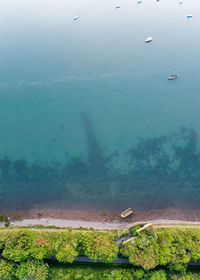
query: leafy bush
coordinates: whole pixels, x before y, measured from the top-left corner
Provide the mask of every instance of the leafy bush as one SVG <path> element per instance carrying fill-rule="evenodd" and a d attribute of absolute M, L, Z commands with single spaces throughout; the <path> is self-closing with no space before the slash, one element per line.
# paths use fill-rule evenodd
<path fill-rule="evenodd" d="M 80 243 L 82 250 L 83 254 L 94 260 L 100 260 L 106 263 L 109 263 L 113 261 L 116 257 L 118 250 L 117 246 L 116 245 L 116 241 L 112 240 L 110 236 L 106 234 L 102 233 L 85 233 L 81 234 L 81 239 Z"/>
<path fill-rule="evenodd" d="M 134 276 L 134 269 L 130 269 L 113 267 L 108 268 L 108 267 L 91 266 L 85 265 L 82 266 L 80 265 L 70 267 L 68 266 L 54 266 L 50 267 L 49 276 L 49 280 L 101 280 L 99 279 L 106 280 L 131 280 L 135 279 Z"/>
<path fill-rule="evenodd" d="M 56 257 L 59 262 L 63 262 L 65 263 L 67 262 L 72 263 L 78 255 L 79 254 L 78 245 L 78 237 L 77 235 L 73 235 L 70 233 L 64 233 L 66 234 L 62 234 L 56 243 Z"/>
<path fill-rule="evenodd" d="M 30 233 L 22 230 L 17 231 L 13 230 L 8 233 L 5 242 L 5 246 L 2 254 L 4 258 L 11 261 L 20 262 L 24 261 L 30 258 L 30 252 L 32 240 L 32 237 Z"/>
<path fill-rule="evenodd" d="M 158 266 L 167 266 L 173 271 L 177 271 L 181 272 L 185 271 L 187 264 L 190 260 L 197 261 L 200 259 L 200 229 L 163 229 L 156 232 L 146 230 L 142 231 L 138 237 L 132 241 L 126 243 L 121 246 L 120 252 L 123 256 L 128 257 L 131 263 L 146 270 L 154 269 Z"/>
<path fill-rule="evenodd" d="M 16 265 L 13 263 L 6 260 L 0 259 L 0 279 L 9 280 L 13 280 L 13 279 L 15 275 L 16 269 Z"/>
<path fill-rule="evenodd" d="M 4 222 L 4 226 L 7 227 L 9 227 L 10 223 L 9 218 L 6 216 L 0 216 L 0 222 Z"/>
<path fill-rule="evenodd" d="M 10 221 L 6 221 L 4 224 L 5 227 L 9 227 L 10 223 Z"/>
<path fill-rule="evenodd" d="M 128 228 L 126 229 L 124 229 L 120 235 L 120 237 L 124 237 L 128 235 L 129 235 L 130 232 Z"/>
<path fill-rule="evenodd" d="M 140 225 L 138 225 L 130 229 L 130 232 L 133 237 L 139 236 L 138 235 L 137 230 L 141 228 L 143 226 Z"/>
<path fill-rule="evenodd" d="M 177 273 L 173 272 L 173 273 L 167 271 L 161 270 L 155 271 L 145 272 L 141 269 L 127 268 L 113 267 L 109 267 L 82 265 L 78 265 L 74 266 L 50 266 L 49 276 L 49 280 L 108 280 L 165 280 L 200 280 L 200 273 L 194 273 L 190 272 L 184 273 Z"/>
<path fill-rule="evenodd" d="M 19 266 L 16 272 L 16 275 L 19 280 L 27 279 L 28 280 L 33 280 L 31 279 L 38 280 L 44 280 L 48 279 L 48 264 L 44 264 L 43 262 L 34 260 L 30 260 L 26 262 L 22 262 Z"/>
<path fill-rule="evenodd" d="M 80 231 L 41 230 L 21 229 L 2 229 L 0 232 L 0 252 L 5 259 L 13 262 L 20 263 L 35 260 L 39 261 L 56 256 L 59 262 L 73 262 L 78 255 L 84 255 L 95 260 L 100 260 L 106 263 L 110 263 L 116 258 L 118 251 L 116 244 L 116 232 Z M 130 263 L 146 271 L 154 269 L 158 267 L 166 267 L 171 272 L 176 271 L 179 273 L 185 273 L 188 261 L 196 261 L 200 260 L 200 229 L 172 229 L 159 229 L 155 232 L 147 229 L 141 232 L 138 237 L 131 241 L 121 245 L 120 250 L 121 255 L 129 258 Z M 138 275 L 143 272 L 137 272 Z M 135 275 L 134 278 L 140 277 Z"/>
<path fill-rule="evenodd" d="M 4 216 L 0 216 L 0 222 L 3 222 L 4 220 Z"/>
<path fill-rule="evenodd" d="M 167 280 L 167 274 L 164 272 L 166 271 L 160 270 L 156 271 L 155 271 L 150 274 L 149 279 L 152 280 Z"/>

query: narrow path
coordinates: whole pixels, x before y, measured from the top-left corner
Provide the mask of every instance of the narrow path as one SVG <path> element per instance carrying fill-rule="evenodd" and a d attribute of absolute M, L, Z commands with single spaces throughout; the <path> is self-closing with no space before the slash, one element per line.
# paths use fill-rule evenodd
<path fill-rule="evenodd" d="M 97 263 L 103 263 L 103 262 L 99 260 L 95 261 L 94 260 L 84 256 L 79 256 L 81 257 L 77 257 L 75 261 L 76 262 L 94 263 L 96 262 Z M 129 260 L 126 258 L 121 258 L 117 257 L 112 263 L 117 264 L 130 264 Z M 200 262 L 196 262 L 190 261 L 188 264 L 188 266 L 200 266 Z"/>

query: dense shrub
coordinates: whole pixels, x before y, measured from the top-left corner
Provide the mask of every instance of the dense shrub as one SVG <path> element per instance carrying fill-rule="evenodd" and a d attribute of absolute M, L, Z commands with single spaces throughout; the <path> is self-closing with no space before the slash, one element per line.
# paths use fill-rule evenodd
<path fill-rule="evenodd" d="M 143 226 L 140 225 L 138 225 L 130 229 L 130 232 L 133 237 L 139 236 L 138 235 L 137 230 L 141 228 Z"/>
<path fill-rule="evenodd" d="M 73 235 L 69 233 L 65 234 L 62 234 L 58 239 L 56 243 L 56 253 L 55 255 L 58 261 L 61 262 L 65 263 L 67 262 L 72 263 L 78 255 L 79 254 L 78 243 L 78 235 Z"/>
<path fill-rule="evenodd" d="M 160 270 L 156 271 L 152 271 L 154 272 L 150 273 L 149 278 L 149 280 L 167 280 L 167 274 L 164 272 L 166 271 Z"/>
<path fill-rule="evenodd" d="M 30 232 L 22 230 L 12 230 L 14 231 L 9 231 L 7 235 L 7 236 L 6 240 L 4 235 L 4 249 L 2 254 L 4 258 L 8 259 L 9 260 L 17 262 L 21 262 L 26 260 L 30 258 L 30 253 L 32 242 L 32 236 Z"/>
<path fill-rule="evenodd" d="M 99 232 L 77 231 L 46 231 L 41 230 L 41 231 L 21 229 L 13 229 L 6 231 L 0 230 L 0 250 L 5 259 L 16 262 L 23 262 L 34 259 L 39 260 L 50 258 L 54 256 L 61 262 L 73 262 L 78 255 L 84 255 L 96 260 L 98 259 L 104 262 L 112 262 L 116 257 L 118 250 L 116 243 L 116 234 Z"/>
<path fill-rule="evenodd" d="M 120 251 L 123 256 L 128 257 L 131 263 L 146 270 L 154 269 L 158 266 L 167 266 L 170 270 L 174 271 L 184 272 L 187 266 L 187 264 L 190 260 L 197 261 L 200 259 L 200 229 L 161 229 L 158 231 L 154 232 L 146 230 L 141 232 L 138 238 L 134 239 L 134 240 L 122 245 Z"/>
<path fill-rule="evenodd" d="M 0 260 L 0 279 L 7 280 L 13 280 L 14 277 L 16 272 L 16 265 L 14 263 L 1 259 Z"/>
<path fill-rule="evenodd" d="M 101 280 L 99 279 L 106 280 L 133 280 L 134 274 L 134 269 L 119 268 L 113 267 L 108 268 L 104 267 L 98 267 L 100 266 L 95 267 L 91 266 L 92 267 L 86 266 L 77 265 L 76 267 L 67 267 L 62 266 L 54 267 L 55 266 L 50 267 L 49 276 L 49 280 Z M 138 278 L 138 280 L 140 279 L 142 278 Z"/>
<path fill-rule="evenodd" d="M 43 263 L 42 261 L 34 260 L 29 261 L 20 263 L 20 264 L 16 272 L 16 277 L 20 280 L 26 279 L 27 280 L 44 280 L 48 279 L 48 265 Z"/>
<path fill-rule="evenodd" d="M 100 279 L 107 280 L 165 280 L 200 280 L 200 273 L 194 273 L 190 272 L 184 273 L 178 273 L 161 270 L 155 271 L 145 272 L 141 269 L 128 268 L 110 267 L 95 266 L 83 265 L 78 265 L 74 266 L 50 266 L 49 276 L 49 280 L 102 280 Z"/>
<path fill-rule="evenodd" d="M 27 263 L 33 261 L 41 261 L 56 256 L 59 262 L 67 263 L 71 263 L 75 260 L 77 256 L 83 255 L 95 260 L 100 260 L 106 263 L 110 263 L 116 258 L 118 251 L 116 244 L 116 233 L 78 230 L 64 231 L 57 230 L 21 229 L 2 229 L 0 232 L 0 252 L 5 259 L 17 263 Z M 158 267 L 166 267 L 171 272 L 176 271 L 183 274 L 187 268 L 188 261 L 196 261 L 200 260 L 200 229 L 158 229 L 154 232 L 152 228 L 141 232 L 138 237 L 131 241 L 121 245 L 120 252 L 122 256 L 129 258 L 130 263 L 146 271 L 152 270 Z M 133 277 L 138 280 L 142 270 Z M 155 274 L 155 278 L 159 274 Z"/>
<path fill-rule="evenodd" d="M 106 263 L 110 263 L 111 262 L 115 259 L 117 255 L 118 249 L 116 245 L 116 241 L 112 240 L 112 238 L 110 235 L 106 235 L 102 233 L 101 234 L 91 233 L 85 233 L 81 234 L 81 246 L 83 254 L 88 257 L 95 260 L 100 260 Z"/>

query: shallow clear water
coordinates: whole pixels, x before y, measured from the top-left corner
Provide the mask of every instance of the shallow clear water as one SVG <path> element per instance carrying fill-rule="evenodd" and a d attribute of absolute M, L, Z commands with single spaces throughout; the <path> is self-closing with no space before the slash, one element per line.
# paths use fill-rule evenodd
<path fill-rule="evenodd" d="M 199 141 L 200 117 L 200 93 L 199 89 L 200 55 L 199 49 L 200 5 L 197 0 L 186 0 L 182 6 L 175 0 L 144 0 L 139 6 L 135 0 L 100 0 L 42 0 L 20 0 L 15 3 L 10 0 L 0 0 L 0 7 L 0 136 L 0 209 L 43 207 L 73 207 L 122 209 L 127 206 L 139 210 L 173 207 L 178 208 L 199 208 L 200 202 L 200 149 Z M 167 76 L 179 72 L 179 79 L 169 82 Z M 150 36 L 154 37 L 152 43 L 145 45 L 144 40 Z M 193 14 L 193 19 L 186 19 L 187 14 Z M 81 17 L 76 21 L 72 21 L 76 15 Z M 122 8 L 114 9 L 119 4 Z"/>

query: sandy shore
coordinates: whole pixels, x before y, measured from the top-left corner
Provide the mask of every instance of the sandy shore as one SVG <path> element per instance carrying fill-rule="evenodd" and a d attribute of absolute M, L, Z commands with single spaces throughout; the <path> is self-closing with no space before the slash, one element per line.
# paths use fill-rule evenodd
<path fill-rule="evenodd" d="M 194 224 L 200 222 L 200 210 L 184 210 L 176 209 L 154 210 L 142 212 L 138 212 L 124 220 L 120 218 L 120 212 L 108 211 L 98 211 L 90 210 L 86 211 L 82 210 L 60 209 L 32 209 L 27 211 L 5 212 L 1 212 L 0 215 L 6 215 L 10 217 L 11 225 L 17 226 L 17 225 L 21 226 L 36 225 L 40 224 L 45 226 L 52 225 L 60 227 L 74 227 L 72 228 L 85 227 L 89 228 L 92 227 L 98 229 L 117 229 L 125 227 L 127 225 L 136 223 L 140 222 L 163 223 L 190 223 L 194 222 Z"/>
<path fill-rule="evenodd" d="M 56 219 L 40 218 L 42 219 L 25 219 L 21 221 L 17 221 L 11 222 L 11 226 L 29 226 L 40 225 L 49 226 L 66 227 L 77 228 L 81 227 L 85 228 L 104 229 L 121 229 L 129 225 L 136 225 L 139 223 L 146 223 L 146 221 L 142 221 L 133 223 L 124 223 L 111 222 L 113 223 L 105 222 L 86 221 L 76 220 Z M 161 219 L 159 220 L 149 220 L 148 223 L 155 224 L 169 225 L 172 226 L 178 224 L 183 224 L 193 226 L 199 226 L 200 228 L 200 222 L 196 222 L 179 220 L 171 220 Z"/>

